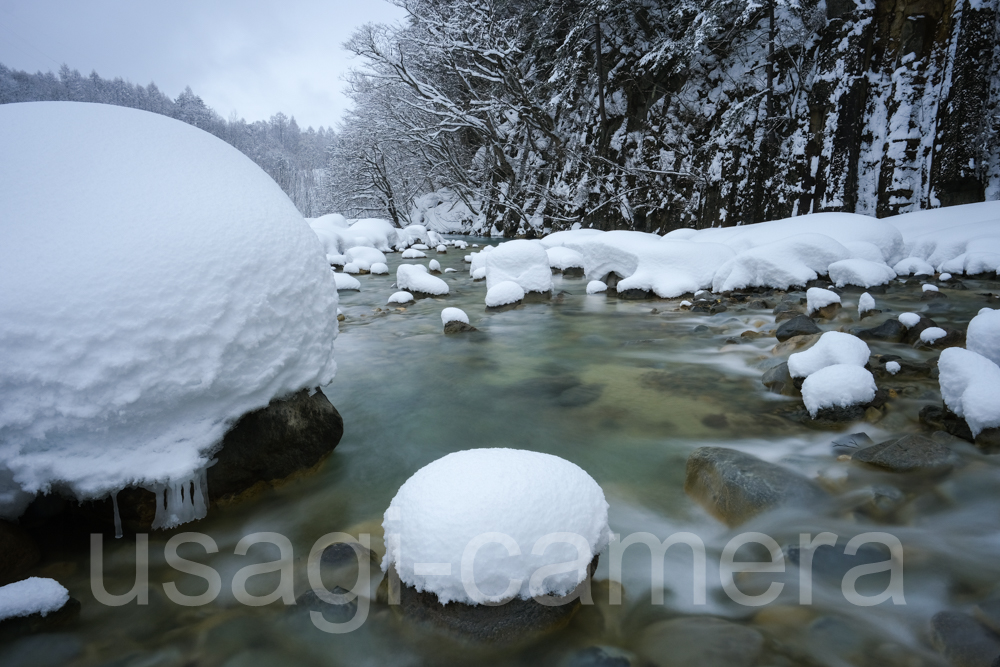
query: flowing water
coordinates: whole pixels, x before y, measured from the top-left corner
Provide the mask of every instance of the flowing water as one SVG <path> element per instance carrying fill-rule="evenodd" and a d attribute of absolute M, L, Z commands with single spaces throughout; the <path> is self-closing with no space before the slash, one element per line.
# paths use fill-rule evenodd
<path fill-rule="evenodd" d="M 46 563 L 41 574 L 57 577 L 83 605 L 79 622 L 57 631 L 0 645 L 0 664 L 143 665 L 242 665 L 595 664 L 580 650 L 601 645 L 607 654 L 671 664 L 669 654 L 684 655 L 683 636 L 658 649 L 656 623 L 683 615 L 718 616 L 758 631 L 766 639 L 758 664 L 940 664 L 929 642 L 929 618 L 942 609 L 967 610 L 990 594 L 1000 575 L 1000 470 L 997 459 L 981 455 L 969 444 L 951 443 L 961 462 L 947 479 L 906 488 L 906 501 L 887 523 L 853 510 L 873 485 L 897 483 L 836 458 L 829 443 L 840 434 L 865 431 L 876 441 L 920 429 L 918 408 L 940 401 L 935 380 L 885 381 L 898 390 L 883 419 L 830 431 L 813 430 L 792 417 L 798 402 L 767 393 L 760 381 L 762 369 L 773 363 L 771 335 L 736 344 L 729 340 L 747 330 L 774 330 L 772 311 L 735 308 L 709 317 L 677 309 L 679 300 L 630 301 L 585 293 L 586 279 L 554 276 L 553 298 L 502 312 L 485 312 L 485 282 L 472 282 L 462 256 L 474 248 L 427 254 L 459 272 L 444 274 L 452 294 L 400 307 L 386 306 L 400 255 L 390 255 L 390 276 L 360 276 L 362 291 L 340 293 L 345 318 L 336 345 L 338 376 L 325 392 L 344 417 L 345 437 L 316 473 L 303 476 L 235 507 L 215 508 L 204 521 L 151 535 L 149 605 L 104 606 L 90 592 L 90 558 L 75 554 Z M 682 530 L 696 534 L 708 548 L 708 594 L 705 604 L 695 604 L 692 550 L 682 545 L 668 551 L 663 604 L 651 603 L 650 550 L 636 545 L 626 552 L 621 582 L 609 583 L 608 557 L 602 557 L 594 588 L 595 605 L 583 608 L 565 629 L 516 647 L 474 646 L 436 635 L 376 603 L 363 626 L 350 634 L 327 634 L 314 627 L 306 610 L 277 601 L 258 608 L 237 603 L 229 584 L 241 566 L 277 559 L 277 547 L 257 544 L 244 557 L 233 554 L 238 540 L 254 532 L 276 532 L 288 537 L 295 554 L 296 596 L 307 590 L 305 559 L 317 537 L 333 531 L 372 535 L 373 550 L 381 551 L 380 518 L 399 486 L 420 467 L 450 452 L 473 447 L 514 447 L 552 453 L 577 463 L 602 485 L 610 505 L 610 521 L 616 534 L 651 533 L 661 540 Z M 835 532 L 841 545 L 858 533 L 885 530 L 905 546 L 905 604 L 852 605 L 841 592 L 842 571 L 858 563 L 831 555 L 817 566 L 812 605 L 799 605 L 798 570 L 789 562 L 784 573 L 737 576 L 741 589 L 759 594 L 771 580 L 787 584 L 777 600 L 763 608 L 738 605 L 723 594 L 718 561 L 725 543 L 742 531 L 765 532 L 783 548 L 798 544 L 800 533 Z M 759 517 L 736 529 L 727 528 L 683 493 L 686 457 L 705 444 L 739 449 L 818 478 L 838 500 L 824 511 L 792 507 Z M 205 591 L 205 582 L 164 565 L 165 540 L 187 529 L 212 536 L 220 552 L 208 555 L 195 544 L 181 549 L 181 555 L 210 565 L 221 574 L 222 592 L 212 604 L 187 608 L 168 601 L 161 584 L 172 580 L 189 596 Z M 919 301 L 919 281 L 876 297 L 880 308 L 897 312 L 930 308 L 939 325 L 963 329 L 997 284 L 969 282 L 969 291 L 949 291 L 948 307 Z M 115 595 L 129 591 L 135 578 L 135 541 L 105 541 L 105 587 Z M 443 336 L 439 311 L 448 305 L 463 308 L 480 332 Z M 872 350 L 921 361 L 937 353 L 873 342 Z M 857 292 L 847 292 L 842 320 L 824 327 L 856 326 Z M 261 596 L 276 589 L 278 574 L 254 576 L 248 588 Z M 871 596 L 887 588 L 888 574 L 871 575 L 858 590 Z M 609 605 L 609 592 L 621 583 L 623 604 Z"/>

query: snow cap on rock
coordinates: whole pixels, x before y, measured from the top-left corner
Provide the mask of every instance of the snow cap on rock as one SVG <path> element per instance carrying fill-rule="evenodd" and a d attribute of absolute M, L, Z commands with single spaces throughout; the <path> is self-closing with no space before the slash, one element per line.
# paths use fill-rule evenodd
<path fill-rule="evenodd" d="M 790 355 L 788 361 L 789 374 L 793 377 L 807 377 L 825 367 L 833 365 L 851 365 L 863 367 L 869 362 L 870 350 L 867 344 L 859 338 L 850 334 L 832 331 L 828 331 L 822 335 L 814 345 L 805 351 Z"/>
<path fill-rule="evenodd" d="M 811 315 L 820 309 L 833 304 L 837 304 L 841 303 L 841 299 L 839 295 L 833 291 L 821 288 L 814 287 L 807 290 L 807 314 Z"/>
<path fill-rule="evenodd" d="M 442 310 L 441 314 L 442 324 L 445 325 L 452 321 L 456 321 L 469 324 L 469 319 L 467 314 L 463 310 L 453 307 L 449 307 Z"/>
<path fill-rule="evenodd" d="M 806 377 L 802 385 L 803 401 L 811 417 L 815 418 L 820 409 L 838 407 L 845 408 L 854 405 L 870 403 L 874 398 L 877 390 L 874 378 L 870 372 L 861 366 L 850 364 L 837 364 L 824 367 Z"/>

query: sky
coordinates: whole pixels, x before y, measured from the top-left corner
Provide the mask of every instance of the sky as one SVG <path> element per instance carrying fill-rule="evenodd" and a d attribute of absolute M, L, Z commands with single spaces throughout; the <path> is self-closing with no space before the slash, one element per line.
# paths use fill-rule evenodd
<path fill-rule="evenodd" d="M 405 20 L 405 11 L 383 0 L 284 0 L 280 2 L 257 0 L 173 0 L 166 2 L 107 0 L 0 0 L 0 63 L 17 70 L 57 72 L 63 63 L 87 76 L 95 69 L 103 78 L 121 77 L 142 86 L 152 82 L 173 99 L 188 86 L 225 119 L 234 111 L 248 121 L 265 120 L 279 111 L 295 118 L 301 127 L 334 126 L 351 103 L 343 94 L 345 72 L 359 64 L 342 46 L 355 29 L 368 22 L 393 23 Z"/>

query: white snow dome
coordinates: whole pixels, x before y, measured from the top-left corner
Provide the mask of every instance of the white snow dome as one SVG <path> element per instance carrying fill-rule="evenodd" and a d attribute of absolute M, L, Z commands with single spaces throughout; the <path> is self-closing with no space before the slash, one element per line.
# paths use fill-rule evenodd
<path fill-rule="evenodd" d="M 381 566 L 386 573 L 394 565 L 402 582 L 420 591 L 433 592 L 443 604 L 454 601 L 470 604 L 505 601 L 512 597 L 528 598 L 544 594 L 566 595 L 586 578 L 589 562 L 609 543 L 608 506 L 601 488 L 591 476 L 571 462 L 552 455 L 524 450 L 493 448 L 454 452 L 421 468 L 401 486 L 384 516 L 387 551 Z M 544 566 L 568 563 L 548 577 L 531 576 Z"/>
<path fill-rule="evenodd" d="M 204 467 L 229 426 L 242 415 L 294 391 L 328 384 L 334 377 L 333 341 L 337 333 L 337 291 L 321 243 L 281 189 L 251 160 L 216 137 L 185 123 L 152 113 L 109 105 L 63 102 L 0 104 L 0 357 L 0 515 L 17 516 L 30 494 L 60 482 L 81 498 L 98 496 L 128 485 L 183 481 Z"/>

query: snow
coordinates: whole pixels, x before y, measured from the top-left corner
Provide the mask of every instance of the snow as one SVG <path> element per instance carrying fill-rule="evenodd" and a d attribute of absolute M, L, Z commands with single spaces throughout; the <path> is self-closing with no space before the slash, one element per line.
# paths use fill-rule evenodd
<path fill-rule="evenodd" d="M 564 246 L 568 243 L 582 240 L 594 236 L 603 234 L 602 230 L 588 229 L 578 229 L 555 232 L 546 236 L 539 241 L 545 249 Z"/>
<path fill-rule="evenodd" d="M 848 250 L 837 241 L 826 235 L 813 233 L 803 233 L 745 250 L 721 267 L 713 279 L 713 292 L 719 292 L 754 287 L 768 287 L 787 289 L 792 286 L 801 286 L 827 272 L 830 264 L 850 258 Z"/>
<path fill-rule="evenodd" d="M 539 242 L 528 240 L 515 240 L 501 244 L 485 255 L 485 261 L 487 288 L 489 289 L 501 283 L 511 281 L 516 283 L 526 292 L 546 292 L 552 289 L 551 271 L 545 249 Z"/>
<path fill-rule="evenodd" d="M 1000 394 L 1000 367 L 990 359 L 975 352 L 961 348 L 953 347 L 942 351 L 938 362 L 940 387 L 943 400 L 949 409 L 966 420 L 975 437 L 985 428 L 1000 427 L 1000 403 L 997 399 Z"/>
<path fill-rule="evenodd" d="M 396 280 L 397 286 L 404 290 L 432 295 L 446 295 L 450 292 L 448 285 L 440 278 L 428 274 L 426 267 L 420 265 L 402 264 L 397 268 Z"/>
<path fill-rule="evenodd" d="M 421 243 L 416 243 L 418 244 L 413 245 L 413 249 L 423 251 L 429 250 L 429 246 L 425 244 Z"/>
<path fill-rule="evenodd" d="M 967 329 L 967 349 L 991 360 L 996 364 L 1000 366 L 1000 310 L 995 310 L 988 308 L 983 308 L 970 322 Z"/>
<path fill-rule="evenodd" d="M 334 266 L 344 266 L 347 262 L 346 257 L 341 254 L 327 254 L 326 259 L 329 265 Z"/>
<path fill-rule="evenodd" d="M 901 366 L 898 362 L 894 361 L 890 361 L 885 364 L 886 371 L 893 375 L 897 374 L 901 370 Z"/>
<path fill-rule="evenodd" d="M 414 297 L 411 293 L 404 291 L 397 291 L 391 295 L 387 301 L 388 304 L 398 303 L 401 304 L 409 303 L 414 301 Z"/>
<path fill-rule="evenodd" d="M 488 288 L 485 300 L 486 307 L 496 307 L 506 305 L 520 301 L 524 298 L 525 292 L 521 286 L 517 283 L 512 281 L 505 281 L 494 285 L 493 287 Z"/>
<path fill-rule="evenodd" d="M 370 269 L 370 273 L 376 275 L 384 275 L 389 273 L 389 269 L 386 263 L 379 262 L 371 264 Z"/>
<path fill-rule="evenodd" d="M 428 262 L 428 268 L 430 271 L 434 271 L 441 272 L 441 263 L 437 260 L 433 259 Z"/>
<path fill-rule="evenodd" d="M 376 218 L 366 218 L 354 221 L 344 234 L 348 247 L 365 246 L 370 246 L 382 252 L 390 252 L 398 242 L 398 229 L 388 220 Z"/>
<path fill-rule="evenodd" d="M 458 321 L 469 325 L 469 319 L 467 314 L 461 309 L 452 307 L 449 307 L 442 310 L 441 314 L 442 324 L 445 325 L 452 321 Z"/>
<path fill-rule="evenodd" d="M 473 271 L 471 276 L 473 280 L 482 280 L 486 278 L 486 267 L 480 267 Z"/>
<path fill-rule="evenodd" d="M 818 310 L 827 306 L 841 303 L 841 299 L 839 295 L 832 291 L 820 288 L 809 288 L 807 291 L 807 313 L 811 315 Z"/>
<path fill-rule="evenodd" d="M 808 377 L 826 367 L 834 365 L 852 365 L 862 367 L 868 363 L 870 355 L 870 349 L 864 341 L 850 334 L 833 331 L 828 331 L 821 335 L 818 341 L 807 350 L 790 355 L 788 359 L 788 367 L 791 377 Z"/>
<path fill-rule="evenodd" d="M 0 587 L 0 622 L 8 619 L 38 614 L 45 616 L 62 608 L 69 600 L 69 594 L 67 589 L 56 581 L 49 578 L 30 577 L 26 579 Z"/>
<path fill-rule="evenodd" d="M 561 271 L 570 268 L 584 268 L 584 258 L 580 253 L 574 250 L 559 246 L 546 249 L 550 267 Z"/>
<path fill-rule="evenodd" d="M 468 205 L 464 203 L 458 195 L 449 189 L 446 188 L 414 198 L 410 213 L 410 220 L 417 222 L 436 232 L 442 233 L 457 232 L 470 230 L 475 217 Z"/>
<path fill-rule="evenodd" d="M 361 284 L 356 278 L 346 273 L 333 273 L 337 290 L 360 290 Z"/>
<path fill-rule="evenodd" d="M 874 399 L 877 389 L 874 378 L 870 372 L 861 366 L 850 364 L 837 364 L 824 367 L 809 375 L 804 381 L 801 389 L 804 403 L 811 417 L 815 418 L 821 408 L 848 407 L 852 405 L 869 403 Z"/>
<path fill-rule="evenodd" d="M 343 267 L 343 272 L 348 274 L 352 274 L 352 275 L 360 273 L 360 269 L 356 264 L 352 263 L 348 263 Z"/>
<path fill-rule="evenodd" d="M 353 264 L 362 270 L 369 271 L 374 264 L 385 264 L 387 260 L 385 255 L 380 251 L 373 248 L 361 246 L 356 246 L 346 250 L 345 255 L 348 262 Z"/>
<path fill-rule="evenodd" d="M 951 280 L 953 276 L 949 273 L 944 272 L 946 273 L 942 273 L 937 277 L 941 281 L 947 281 Z"/>
<path fill-rule="evenodd" d="M 923 259 L 916 257 L 908 257 L 895 264 L 892 269 L 899 275 L 906 276 L 912 275 L 916 276 L 923 275 L 933 275 L 935 272 L 934 267 Z"/>
<path fill-rule="evenodd" d="M 444 273 L 453 273 L 457 272 L 457 270 L 449 267 L 444 269 Z"/>
<path fill-rule="evenodd" d="M 935 209 L 897 216 L 891 220 L 902 232 L 910 255 L 925 261 L 934 268 L 943 272 L 972 274 L 994 272 L 1000 264 L 1000 202 L 994 201 Z"/>
<path fill-rule="evenodd" d="M 872 243 L 864 241 L 847 241 L 842 243 L 850 253 L 851 258 L 858 259 L 862 259 L 881 264 L 885 263 L 883 254 L 880 248 Z"/>
<path fill-rule="evenodd" d="M 605 292 L 608 288 L 607 284 L 601 281 L 597 280 L 593 280 L 588 282 L 586 290 L 588 294 L 596 294 Z"/>
<path fill-rule="evenodd" d="M 865 292 L 859 297 L 858 308 L 859 316 L 865 313 L 876 309 L 876 303 L 874 298 L 867 292 Z"/>
<path fill-rule="evenodd" d="M 923 284 L 922 287 L 922 291 L 925 292 L 933 291 L 936 292 L 940 290 L 937 286 L 930 284 Z"/>
<path fill-rule="evenodd" d="M 411 248 L 404 251 L 401 255 L 402 259 L 416 259 L 425 258 L 426 254 L 420 250 L 415 248 Z"/>
<path fill-rule="evenodd" d="M 831 263 L 828 268 L 830 279 L 837 287 L 843 287 L 847 285 L 854 285 L 866 288 L 886 284 L 897 276 L 896 272 L 883 262 L 875 262 L 864 259 L 852 258 Z"/>
<path fill-rule="evenodd" d="M 680 307 L 685 307 L 689 308 L 693 305 L 691 301 L 685 300 L 684 300 L 679 303 Z"/>
<path fill-rule="evenodd" d="M 332 342 L 337 334 L 337 292 L 323 244 L 273 180 L 235 148 L 193 126 L 156 114 L 117 106 L 64 102 L 0 104 L 0 369 L 0 479 L 13 479 L 24 492 L 35 493 L 58 485 L 81 498 L 99 497 L 130 484 L 143 485 L 194 478 L 205 467 L 232 421 L 300 388 L 327 385 L 335 374 Z M 13 517 L 23 508 L 4 504 L 0 515 Z"/>
<path fill-rule="evenodd" d="M 447 251 L 447 246 L 443 244 L 440 244 L 435 247 L 436 252 L 441 253 L 446 253 Z"/>
<path fill-rule="evenodd" d="M 920 340 L 925 343 L 931 344 L 940 339 L 945 337 L 947 333 L 944 329 L 937 327 L 929 327 L 920 332 Z"/>
<path fill-rule="evenodd" d="M 911 328 L 917 325 L 920 321 L 920 316 L 916 313 L 908 312 L 900 314 L 897 318 L 898 320 L 904 327 Z"/>
<path fill-rule="evenodd" d="M 515 449 L 476 449 L 452 453 L 421 468 L 401 486 L 384 515 L 387 550 L 382 563 L 383 572 L 394 566 L 404 584 L 436 595 L 445 604 L 454 601 L 465 603 L 500 602 L 515 596 L 524 599 L 547 594 L 564 595 L 573 591 L 587 576 L 587 565 L 609 543 L 608 506 L 600 486 L 579 466 L 553 455 Z M 507 535 L 511 545 L 484 542 L 473 560 L 474 570 L 463 577 L 463 558 L 482 536 Z M 555 568 L 556 573 L 536 582 L 531 577 L 542 567 L 575 562 L 573 569 Z M 558 540 L 547 545 L 544 538 L 558 534 L 577 543 Z M 512 581 L 515 586 L 508 596 L 503 595 Z M 427 564 L 434 564 L 433 573 L 427 573 Z"/>

